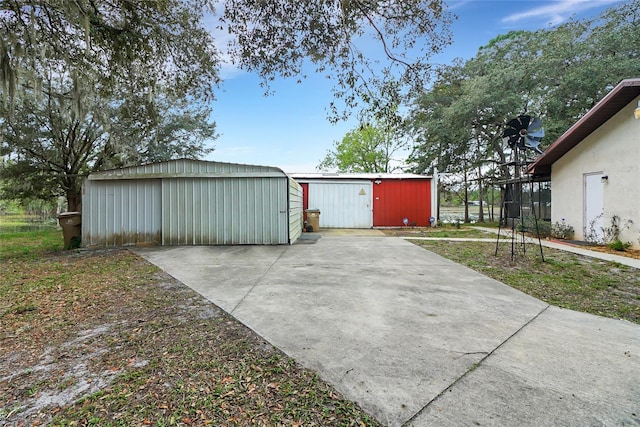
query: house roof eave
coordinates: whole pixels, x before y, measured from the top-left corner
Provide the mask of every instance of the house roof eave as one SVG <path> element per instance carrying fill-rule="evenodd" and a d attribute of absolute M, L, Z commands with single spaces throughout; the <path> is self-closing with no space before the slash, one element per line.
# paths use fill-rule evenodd
<path fill-rule="evenodd" d="M 528 169 L 528 173 L 536 175 L 551 172 L 551 165 L 563 156 L 611 118 L 632 101 L 640 95 L 640 78 L 623 80 L 580 119 L 546 149 L 543 155 L 538 158 Z"/>

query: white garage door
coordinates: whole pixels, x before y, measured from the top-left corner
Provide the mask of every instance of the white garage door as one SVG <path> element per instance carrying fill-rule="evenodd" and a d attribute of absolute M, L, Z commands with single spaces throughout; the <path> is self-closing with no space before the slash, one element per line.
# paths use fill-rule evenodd
<path fill-rule="evenodd" d="M 372 228 L 373 224 L 372 205 L 372 183 L 368 181 L 357 181 L 353 182 L 309 182 L 308 209 L 320 209 L 320 227 L 337 228 Z"/>

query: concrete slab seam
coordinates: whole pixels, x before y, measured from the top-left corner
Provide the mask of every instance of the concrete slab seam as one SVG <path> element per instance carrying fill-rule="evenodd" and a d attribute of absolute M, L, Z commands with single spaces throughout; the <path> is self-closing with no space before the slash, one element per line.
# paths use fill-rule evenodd
<path fill-rule="evenodd" d="M 255 288 L 261 281 L 271 270 L 274 266 L 282 257 L 288 250 L 288 247 L 286 250 L 282 251 L 279 255 L 273 262 L 260 277 L 256 279 L 254 283 L 251 287 L 229 313 L 231 316 L 235 312 L 244 301 L 252 292 Z"/>
<path fill-rule="evenodd" d="M 482 365 L 483 362 L 494 354 L 498 350 L 524 329 L 538 318 L 552 306 L 548 305 L 508 337 L 492 350 L 489 352 L 477 362 L 470 366 L 465 372 L 446 387 L 406 421 L 402 425 L 402 427 L 410 427 L 411 423 L 427 410 L 428 407 L 446 393 L 446 391 L 450 389 L 472 372 Z"/>

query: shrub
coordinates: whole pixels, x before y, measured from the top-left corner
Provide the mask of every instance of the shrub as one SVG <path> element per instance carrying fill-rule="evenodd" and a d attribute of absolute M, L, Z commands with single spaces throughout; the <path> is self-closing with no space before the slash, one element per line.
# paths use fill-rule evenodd
<path fill-rule="evenodd" d="M 616 239 L 616 240 L 608 244 L 608 247 L 614 250 L 619 251 L 625 251 L 632 245 L 628 242 L 623 242 L 618 239 Z"/>
<path fill-rule="evenodd" d="M 550 237 L 551 235 L 551 224 L 550 222 L 542 221 L 538 221 L 538 226 L 539 236 L 542 238 Z"/>
<path fill-rule="evenodd" d="M 542 238 L 549 237 L 550 233 L 550 224 L 542 220 L 537 219 L 533 216 L 527 216 L 523 218 L 521 225 L 517 227 L 519 231 L 529 232 L 535 235 L 537 229 L 539 237 Z"/>
<path fill-rule="evenodd" d="M 614 244 L 619 247 L 617 241 L 624 245 L 620 240 L 619 236 L 624 230 L 631 229 L 634 224 L 632 220 L 623 220 L 617 215 L 612 215 L 610 222 L 610 226 L 597 228 L 596 224 L 604 215 L 600 214 L 591 221 L 586 231 L 585 240 L 590 243 L 595 244 L 612 246 L 610 245 Z"/>
<path fill-rule="evenodd" d="M 567 224 L 563 218 L 561 222 L 556 222 L 551 225 L 551 236 L 559 239 L 563 239 L 567 240 L 573 238 L 574 233 L 574 229 L 571 225 Z"/>

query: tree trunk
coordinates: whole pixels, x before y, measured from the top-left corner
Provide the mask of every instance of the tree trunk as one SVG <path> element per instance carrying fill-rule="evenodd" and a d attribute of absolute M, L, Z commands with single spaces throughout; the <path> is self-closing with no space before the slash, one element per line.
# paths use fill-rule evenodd
<path fill-rule="evenodd" d="M 440 222 L 441 214 L 440 216 L 441 208 L 441 204 L 442 190 L 441 192 L 442 187 L 440 183 L 438 181 L 437 185 L 436 214 L 435 216 L 436 220 L 436 224 L 439 220 Z"/>
<path fill-rule="evenodd" d="M 483 223 L 484 219 L 483 188 L 482 164 L 481 157 L 481 142 L 480 138 L 478 134 L 478 130 L 477 126 L 474 126 L 475 137 L 477 142 L 476 147 L 476 158 L 478 174 L 478 193 L 479 207 L 478 222 Z"/>
<path fill-rule="evenodd" d="M 491 188 L 491 202 L 489 212 L 489 219 L 490 223 L 495 221 L 495 216 L 494 212 L 495 206 L 495 189 L 493 183 L 490 188 Z"/>
<path fill-rule="evenodd" d="M 500 201 L 499 222 L 500 224 L 505 226 L 508 224 L 506 211 L 505 206 L 506 185 L 502 185 L 500 189 Z"/>
<path fill-rule="evenodd" d="M 82 208 L 82 199 L 81 192 L 76 190 L 68 190 L 66 193 L 67 207 L 67 211 L 72 212 L 81 212 Z"/>
<path fill-rule="evenodd" d="M 468 201 L 469 203 L 468 196 L 468 177 L 467 170 L 465 167 L 464 172 L 464 221 L 465 223 L 469 223 L 469 210 Z"/>
<path fill-rule="evenodd" d="M 481 168 L 479 165 L 478 172 L 479 175 L 478 182 L 479 207 L 478 222 L 483 223 L 484 221 L 484 215 L 483 188 L 481 172 Z"/>

